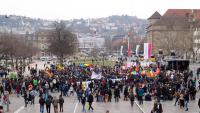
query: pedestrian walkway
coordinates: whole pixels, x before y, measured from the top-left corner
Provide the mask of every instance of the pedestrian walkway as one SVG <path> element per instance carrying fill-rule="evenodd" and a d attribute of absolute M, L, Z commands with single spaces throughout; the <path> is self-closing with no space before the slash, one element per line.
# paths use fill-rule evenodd
<path fill-rule="evenodd" d="M 166 102 L 161 101 L 163 109 L 163 113 L 199 113 L 200 110 L 199 110 L 198 106 L 197 101 L 190 101 L 188 106 L 189 110 L 187 111 L 184 110 L 186 109 L 179 109 L 181 108 L 177 105 L 178 106 L 174 106 L 174 101 L 164 101 Z M 144 104 L 139 106 L 144 110 L 145 113 L 150 113 L 150 110 L 152 110 L 154 103 L 154 101 L 144 101 Z"/>
<path fill-rule="evenodd" d="M 14 94 L 10 96 L 10 101 L 11 103 L 9 105 L 9 112 L 5 112 L 8 113 L 13 113 L 23 105 L 24 105 L 24 102 L 23 99 L 24 101 L 23 97 L 18 98 L 18 96 L 17 98 Z M 5 111 L 7 109 L 6 105 L 3 105 Z"/>
<path fill-rule="evenodd" d="M 135 104 L 133 108 L 131 107 L 129 101 L 120 101 L 119 103 L 111 102 L 112 103 L 95 102 L 94 101 L 93 106 L 94 109 L 93 113 L 105 113 L 106 110 L 110 110 L 111 113 L 142 113 L 139 108 Z M 64 113 L 83 113 L 82 110 L 82 104 L 77 101 L 76 97 L 64 97 L 65 101 L 64 106 Z M 30 105 L 26 108 L 25 108 L 18 113 L 39 113 L 39 104 L 34 104 L 36 105 Z M 52 113 L 53 113 L 53 106 L 51 106 L 51 109 Z M 36 101 L 37 103 L 37 100 Z M 46 108 L 45 109 L 46 111 Z M 88 113 L 88 110 L 87 111 Z"/>

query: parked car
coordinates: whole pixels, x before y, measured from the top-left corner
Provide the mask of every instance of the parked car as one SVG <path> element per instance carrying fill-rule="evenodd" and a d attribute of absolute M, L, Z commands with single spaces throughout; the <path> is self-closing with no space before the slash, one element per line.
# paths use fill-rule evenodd
<path fill-rule="evenodd" d="M 39 58 L 41 59 L 39 60 L 44 61 L 51 61 L 52 59 L 48 56 L 43 56 Z"/>

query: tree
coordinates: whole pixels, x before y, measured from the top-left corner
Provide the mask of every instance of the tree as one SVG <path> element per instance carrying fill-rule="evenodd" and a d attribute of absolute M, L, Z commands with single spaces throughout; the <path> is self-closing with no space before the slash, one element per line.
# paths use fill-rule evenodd
<path fill-rule="evenodd" d="M 97 59 L 98 55 L 99 56 L 100 51 L 95 45 L 93 49 L 92 47 L 91 54 L 91 56 L 96 59 Z"/>
<path fill-rule="evenodd" d="M 16 64 L 15 65 L 17 70 L 18 68 L 18 60 L 22 61 L 21 62 L 21 67 L 23 62 L 24 65 L 22 66 L 25 66 L 25 60 L 26 58 L 30 58 L 36 54 L 37 52 L 37 48 L 30 46 L 31 44 L 32 46 L 32 42 L 27 42 L 26 39 L 25 39 L 19 35 L 19 36 L 15 34 L 3 33 L 2 33 L 0 37 L 0 60 L 5 60 L 5 66 L 7 69 L 7 64 L 8 60 L 11 60 L 11 64 L 13 68 L 14 66 L 14 60 L 16 60 Z"/>
<path fill-rule="evenodd" d="M 70 31 L 65 28 L 65 24 L 62 22 L 58 22 L 56 23 L 55 24 L 55 29 L 53 30 L 52 31 L 50 36 L 52 36 L 49 41 L 50 43 L 48 51 L 53 54 L 57 56 L 59 59 L 61 64 L 63 64 L 63 59 L 68 56 L 72 55 L 76 52 L 77 44 L 77 38 L 75 34 L 74 34 Z"/>

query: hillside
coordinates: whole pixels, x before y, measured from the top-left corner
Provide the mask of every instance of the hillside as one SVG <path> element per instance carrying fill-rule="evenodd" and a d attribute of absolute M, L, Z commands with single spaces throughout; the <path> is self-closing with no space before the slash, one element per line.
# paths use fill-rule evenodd
<path fill-rule="evenodd" d="M 112 15 L 114 16 L 104 17 L 106 18 L 86 19 L 82 19 L 66 20 L 62 20 L 66 23 L 66 27 L 71 29 L 76 32 L 81 33 L 97 33 L 101 35 L 117 35 L 126 34 L 130 29 L 134 29 L 135 35 L 139 37 L 140 37 L 144 36 L 145 32 L 145 29 L 147 24 L 147 20 L 136 18 L 138 17 L 125 15 L 120 16 L 116 15 Z M 41 19 L 36 19 L 22 16 L 10 15 L 8 16 L 4 15 L 0 15 L 0 31 L 2 32 L 6 30 L 11 30 L 15 32 L 16 33 L 23 31 L 26 32 L 35 32 L 36 30 L 43 29 L 49 29 L 53 27 L 53 25 L 54 21 L 45 20 Z"/>

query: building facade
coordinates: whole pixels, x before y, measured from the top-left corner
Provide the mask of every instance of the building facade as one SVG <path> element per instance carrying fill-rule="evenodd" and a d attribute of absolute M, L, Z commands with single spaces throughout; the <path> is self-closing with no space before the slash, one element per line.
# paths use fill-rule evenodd
<path fill-rule="evenodd" d="M 196 9 L 168 9 L 164 14 L 162 17 L 158 12 L 155 12 L 149 19 L 148 17 L 149 24 L 147 28 L 146 36 L 147 38 L 147 42 L 151 43 L 153 48 L 153 54 L 158 54 L 159 50 L 162 50 L 165 55 L 169 55 L 171 51 L 175 51 L 176 54 L 181 56 L 182 55 L 186 55 L 186 56 L 193 53 L 194 48 L 193 47 L 194 42 L 193 41 L 193 36 L 195 29 L 194 27 L 196 23 L 200 20 L 200 10 Z"/>
<path fill-rule="evenodd" d="M 51 56 L 51 55 L 47 50 L 49 46 L 49 38 L 51 38 L 50 34 L 51 35 L 50 31 L 51 33 L 51 30 L 39 30 L 34 34 L 36 34 L 37 46 L 37 47 L 39 50 L 38 56 L 40 57 L 43 56 Z"/>
<path fill-rule="evenodd" d="M 199 60 L 200 58 L 200 22 L 195 26 L 195 30 L 193 34 L 193 45 L 195 57 L 196 60 Z"/>
<path fill-rule="evenodd" d="M 87 36 L 85 37 L 79 37 L 78 40 L 79 50 L 81 51 L 85 51 L 90 52 L 94 49 L 105 50 L 105 38 L 93 36 Z"/>

